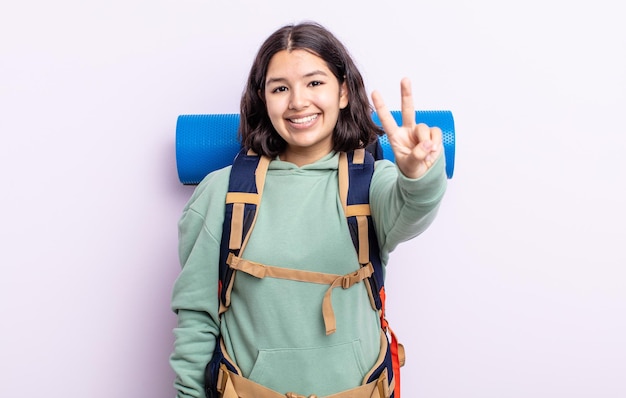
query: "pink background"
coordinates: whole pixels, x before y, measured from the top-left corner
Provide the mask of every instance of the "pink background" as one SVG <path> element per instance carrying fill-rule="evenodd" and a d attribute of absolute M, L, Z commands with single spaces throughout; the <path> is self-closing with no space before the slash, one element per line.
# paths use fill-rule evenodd
<path fill-rule="evenodd" d="M 625 397 L 626 279 L 624 241 L 624 204 L 626 77 L 626 34 L 618 1 L 599 0 L 590 5 L 554 0 L 501 3 L 490 1 L 383 1 L 374 6 L 358 2 L 167 1 L 116 0 L 103 2 L 33 0 L 0 5 L 0 173 L 3 189 L 0 198 L 0 265 L 0 313 L 2 318 L 0 397 L 174 397 L 173 376 L 168 363 L 175 317 L 169 309 L 170 291 L 178 271 L 176 222 L 193 189 L 178 183 L 174 153 L 175 122 L 178 114 L 235 112 L 252 57 L 264 37 L 284 23 L 313 19 L 325 24 L 345 42 L 363 72 L 369 91 L 379 88 L 392 108 L 399 108 L 399 80 L 406 75 L 412 79 L 418 109 L 452 109 L 457 127 L 457 167 L 437 221 L 424 235 L 394 251 L 388 275 L 390 321 L 407 348 L 408 359 L 402 375 L 404 396 L 427 398 Z"/>

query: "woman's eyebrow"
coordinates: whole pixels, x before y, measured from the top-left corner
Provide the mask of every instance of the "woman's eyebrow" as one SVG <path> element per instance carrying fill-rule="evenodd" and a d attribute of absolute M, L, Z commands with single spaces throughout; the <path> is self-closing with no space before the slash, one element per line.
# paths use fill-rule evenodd
<path fill-rule="evenodd" d="M 322 70 L 317 70 L 310 72 L 304 75 L 303 77 L 310 77 L 314 76 L 319 75 L 327 76 L 327 73 Z"/>

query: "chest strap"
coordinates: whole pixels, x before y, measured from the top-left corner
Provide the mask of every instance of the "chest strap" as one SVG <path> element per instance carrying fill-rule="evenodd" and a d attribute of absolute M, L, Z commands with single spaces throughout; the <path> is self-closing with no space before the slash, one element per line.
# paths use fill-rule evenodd
<path fill-rule="evenodd" d="M 340 287 L 347 289 L 364 280 L 372 275 L 374 271 L 372 264 L 370 263 L 349 274 L 342 275 L 270 266 L 240 258 L 231 253 L 227 260 L 227 264 L 234 270 L 243 272 L 260 279 L 267 277 L 303 282 L 329 285 L 329 287 L 324 295 L 322 303 L 322 312 L 327 336 L 336 331 L 336 319 L 333 311 L 331 294 L 334 288 Z"/>

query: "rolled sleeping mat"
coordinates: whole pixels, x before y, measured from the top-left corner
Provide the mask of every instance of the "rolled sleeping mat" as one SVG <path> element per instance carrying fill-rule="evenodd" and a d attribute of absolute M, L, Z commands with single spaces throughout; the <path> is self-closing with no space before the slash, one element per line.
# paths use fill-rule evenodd
<path fill-rule="evenodd" d="M 233 159 L 240 149 L 241 145 L 238 139 L 239 114 L 197 114 L 193 115 L 180 115 L 177 120 L 176 129 L 176 160 L 179 179 L 182 184 L 189 185 L 198 184 L 208 173 L 232 164 Z M 453 117 L 451 111 L 415 111 L 416 122 L 438 127 L 442 130 L 444 148 L 446 159 L 446 174 L 449 179 L 453 177 L 455 150 L 455 133 Z M 378 137 L 383 151 L 384 158 L 394 162 L 394 155 L 386 135 Z M 398 124 L 402 123 L 401 111 L 391 111 L 392 115 Z M 381 126 L 381 122 L 375 112 L 371 117 L 377 125 Z"/>

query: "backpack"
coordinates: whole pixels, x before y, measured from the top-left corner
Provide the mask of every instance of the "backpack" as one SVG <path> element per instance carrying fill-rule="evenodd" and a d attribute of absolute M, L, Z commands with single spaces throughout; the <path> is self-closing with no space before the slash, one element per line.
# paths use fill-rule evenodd
<path fill-rule="evenodd" d="M 340 154 L 339 169 L 339 191 L 352 240 L 361 265 L 360 269 L 349 275 L 326 274 L 298 271 L 288 270 L 257 264 L 240 258 L 254 225 L 269 159 L 242 148 L 233 161 L 229 183 L 221 244 L 219 271 L 219 289 L 220 315 L 228 309 L 235 271 L 243 271 L 261 278 L 267 276 L 279 278 L 330 284 L 322 306 L 327 335 L 335 331 L 335 323 L 330 294 L 335 287 L 349 287 L 361 281 L 366 285 L 372 307 L 380 316 L 384 344 L 380 355 L 381 359 L 367 377 L 366 383 L 375 382 L 386 374 L 387 385 L 389 398 L 400 398 L 400 368 L 404 363 L 404 349 L 389 326 L 385 317 L 385 297 L 383 268 L 380 258 L 379 247 L 369 208 L 369 188 L 374 169 L 374 161 L 383 158 L 381 144 L 377 141 L 367 148 Z M 205 368 L 205 391 L 208 398 L 219 398 L 218 384 L 222 383 L 220 368 L 225 369 L 235 374 L 241 373 L 225 351 L 222 344 L 218 342 L 211 360 Z"/>

